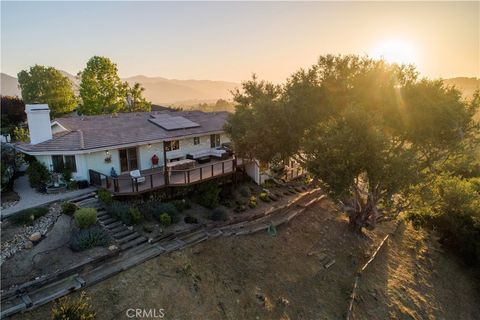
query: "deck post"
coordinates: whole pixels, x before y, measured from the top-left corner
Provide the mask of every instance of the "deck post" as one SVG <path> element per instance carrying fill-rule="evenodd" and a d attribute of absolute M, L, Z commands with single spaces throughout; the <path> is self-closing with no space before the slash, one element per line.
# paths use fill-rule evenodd
<path fill-rule="evenodd" d="M 135 192 L 134 184 L 134 180 L 135 179 L 131 178 L 132 188 L 132 192 Z"/>
<path fill-rule="evenodd" d="M 224 167 L 225 162 L 222 162 L 222 176 L 225 172 Z"/>
<path fill-rule="evenodd" d="M 150 181 L 151 189 L 153 189 L 153 174 L 151 174 L 150 177 Z"/>
<path fill-rule="evenodd" d="M 187 173 L 187 179 L 189 185 L 190 182 L 190 170 L 188 170 Z"/>
<path fill-rule="evenodd" d="M 138 182 L 137 178 L 135 178 L 135 183 L 136 191 L 138 194 Z"/>
<path fill-rule="evenodd" d="M 168 186 L 169 184 L 169 177 L 167 163 L 167 155 L 166 153 L 167 151 L 165 147 L 165 142 L 163 142 L 163 149 L 164 167 L 164 178 L 165 186 Z"/>
<path fill-rule="evenodd" d="M 200 167 L 200 182 L 203 178 L 202 175 L 202 171 L 203 167 Z"/>
<path fill-rule="evenodd" d="M 214 164 L 212 164 L 211 169 L 211 177 L 215 176 L 214 175 Z"/>

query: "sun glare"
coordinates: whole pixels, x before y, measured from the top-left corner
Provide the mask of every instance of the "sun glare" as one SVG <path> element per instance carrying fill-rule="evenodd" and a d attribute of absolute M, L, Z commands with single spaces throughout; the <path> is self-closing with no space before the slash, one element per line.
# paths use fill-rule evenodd
<path fill-rule="evenodd" d="M 409 43 L 401 40 L 393 39 L 381 43 L 373 49 L 372 53 L 372 57 L 377 59 L 382 58 L 391 63 L 408 64 L 415 64 L 417 59 L 415 48 Z"/>

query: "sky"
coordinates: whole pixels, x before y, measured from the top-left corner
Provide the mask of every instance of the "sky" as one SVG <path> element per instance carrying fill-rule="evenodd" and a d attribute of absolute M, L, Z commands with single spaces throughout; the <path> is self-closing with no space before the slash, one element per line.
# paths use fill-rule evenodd
<path fill-rule="evenodd" d="M 84 68 L 89 58 L 95 55 L 107 56 L 118 65 L 119 73 L 122 77 L 141 75 L 180 79 L 199 79 L 222 80 L 238 82 L 249 79 L 254 72 L 260 78 L 279 83 L 299 69 L 312 66 L 322 54 L 352 54 L 382 56 L 392 61 L 414 62 L 422 75 L 430 78 L 463 76 L 480 77 L 480 2 L 201 2 L 1 2 L 1 71 L 14 76 L 21 70 L 36 64 L 51 66 L 75 74 Z"/>

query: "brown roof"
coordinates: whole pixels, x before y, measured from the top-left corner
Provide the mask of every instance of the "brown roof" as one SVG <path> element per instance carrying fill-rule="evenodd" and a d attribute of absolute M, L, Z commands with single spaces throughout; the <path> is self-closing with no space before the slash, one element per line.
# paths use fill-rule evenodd
<path fill-rule="evenodd" d="M 76 151 L 110 147 L 159 140 L 170 140 L 178 137 L 196 135 L 200 135 L 222 131 L 228 114 L 227 112 L 223 112 L 207 113 L 199 111 L 193 111 L 175 112 L 164 111 L 160 112 L 132 113 L 123 113 L 116 115 L 106 115 L 60 118 L 55 119 L 59 124 L 68 130 L 60 133 L 54 134 L 53 139 L 34 145 L 27 143 L 22 143 L 16 146 L 21 150 L 27 152 L 43 152 Z M 160 114 L 170 114 L 173 116 L 182 116 L 200 125 L 199 127 L 185 129 L 173 130 L 168 131 L 149 121 L 153 116 Z"/>

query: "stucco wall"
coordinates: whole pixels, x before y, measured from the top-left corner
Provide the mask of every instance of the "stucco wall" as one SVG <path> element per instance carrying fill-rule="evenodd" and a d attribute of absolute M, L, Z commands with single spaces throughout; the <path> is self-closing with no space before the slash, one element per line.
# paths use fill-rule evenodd
<path fill-rule="evenodd" d="M 78 180 L 89 179 L 89 169 L 97 171 L 110 176 L 112 166 L 119 175 L 121 173 L 120 168 L 119 149 L 112 149 L 108 151 L 111 155 L 111 163 L 105 163 L 106 152 L 102 151 L 75 155 L 76 159 L 77 172 L 72 176 Z M 151 144 L 150 148 L 147 144 L 138 146 L 138 162 L 140 171 L 152 168 L 151 159 L 155 153 L 159 159 L 159 165 L 162 166 L 164 162 L 163 157 L 163 142 Z M 180 149 L 167 152 L 167 159 L 171 159 L 180 157 L 183 158 L 189 153 L 205 149 L 210 149 L 210 135 L 200 136 L 200 144 L 194 146 L 194 137 L 179 140 Z M 36 156 L 37 160 L 44 163 L 50 170 L 52 162 L 51 156 Z M 221 134 L 221 144 L 231 141 L 226 134 Z"/>

